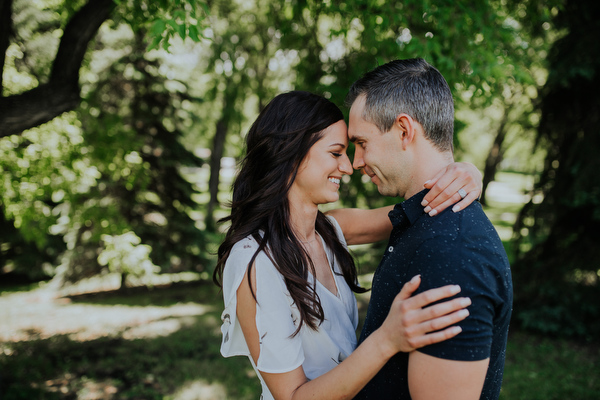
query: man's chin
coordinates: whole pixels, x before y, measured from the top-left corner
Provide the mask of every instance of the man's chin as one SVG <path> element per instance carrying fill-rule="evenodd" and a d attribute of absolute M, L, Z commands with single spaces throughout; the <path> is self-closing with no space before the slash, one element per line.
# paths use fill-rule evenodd
<path fill-rule="evenodd" d="M 383 196 L 392 197 L 397 197 L 397 193 L 396 193 L 388 188 L 383 187 L 378 185 L 377 188 L 378 188 L 378 192 Z"/>

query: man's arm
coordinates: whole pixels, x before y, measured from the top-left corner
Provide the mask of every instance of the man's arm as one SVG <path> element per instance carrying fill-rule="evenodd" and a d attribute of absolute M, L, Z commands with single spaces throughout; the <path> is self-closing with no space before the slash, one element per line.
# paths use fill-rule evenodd
<path fill-rule="evenodd" d="M 478 361 L 455 361 L 434 357 L 414 350 L 409 356 L 408 380 L 411 397 L 415 400 L 425 399 L 430 400 L 440 399 L 449 400 L 476 400 L 480 398 L 489 363 L 489 358 Z"/>

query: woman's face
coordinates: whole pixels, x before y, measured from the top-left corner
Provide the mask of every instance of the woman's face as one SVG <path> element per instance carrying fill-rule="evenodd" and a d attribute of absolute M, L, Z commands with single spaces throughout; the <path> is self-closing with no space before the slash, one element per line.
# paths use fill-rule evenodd
<path fill-rule="evenodd" d="M 290 201 L 299 201 L 306 204 L 318 205 L 337 201 L 339 197 L 339 189 L 342 175 L 350 175 L 353 171 L 352 166 L 346 152 L 348 146 L 347 127 L 345 121 L 341 120 L 324 130 L 322 138 L 313 145 L 304 159 L 301 163 L 296 177 L 289 192 Z"/>

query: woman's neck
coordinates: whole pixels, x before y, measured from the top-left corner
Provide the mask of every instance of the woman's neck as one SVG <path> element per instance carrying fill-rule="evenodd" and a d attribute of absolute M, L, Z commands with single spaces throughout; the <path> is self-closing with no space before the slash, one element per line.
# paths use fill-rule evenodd
<path fill-rule="evenodd" d="M 292 229 L 299 240 L 305 243 L 314 241 L 316 237 L 316 231 L 315 227 L 318 210 L 317 205 L 311 204 L 300 204 L 290 200 L 290 220 Z"/>

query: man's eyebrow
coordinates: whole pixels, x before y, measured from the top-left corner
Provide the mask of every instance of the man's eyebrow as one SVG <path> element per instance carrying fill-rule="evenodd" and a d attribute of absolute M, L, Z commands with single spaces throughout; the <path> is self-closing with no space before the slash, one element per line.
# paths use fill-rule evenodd
<path fill-rule="evenodd" d="M 353 143 L 355 143 L 359 138 L 356 136 L 353 135 L 349 137 L 349 141 Z"/>

